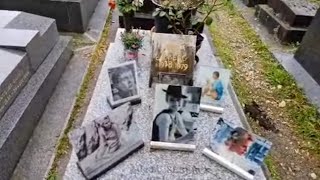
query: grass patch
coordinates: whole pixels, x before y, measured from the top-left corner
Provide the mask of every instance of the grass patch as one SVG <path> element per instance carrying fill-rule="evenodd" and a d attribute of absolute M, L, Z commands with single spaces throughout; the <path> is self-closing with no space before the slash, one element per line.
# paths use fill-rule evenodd
<path fill-rule="evenodd" d="M 85 76 L 80 89 L 79 93 L 77 94 L 76 101 L 64 132 L 62 138 L 58 142 L 56 148 L 56 152 L 54 160 L 50 170 L 46 179 L 49 180 L 56 180 L 58 176 L 58 163 L 61 158 L 69 152 L 70 148 L 70 143 L 68 138 L 68 134 L 73 128 L 74 123 L 80 114 L 83 105 L 85 101 L 91 80 L 94 78 L 95 73 L 98 66 L 103 63 L 103 58 L 102 58 L 106 51 L 108 45 L 107 43 L 110 27 L 112 20 L 112 11 L 109 12 L 106 24 L 103 31 L 102 36 L 95 49 L 92 54 L 87 74 Z"/>
<path fill-rule="evenodd" d="M 222 10 L 228 13 L 230 17 L 241 31 L 241 35 L 254 51 L 257 57 L 261 60 L 260 62 L 263 68 L 262 74 L 264 75 L 266 81 L 273 86 L 282 85 L 281 90 L 275 89 L 273 92 L 273 96 L 277 99 L 283 99 L 290 102 L 283 110 L 293 121 L 293 127 L 298 136 L 306 142 L 309 142 L 303 147 L 320 158 L 320 117 L 315 107 L 309 103 L 302 90 L 296 85 L 295 81 L 292 77 L 277 61 L 273 56 L 266 45 L 261 41 L 259 37 L 249 24 L 235 8 L 231 2 Z M 233 62 L 236 58 L 232 48 L 227 40 L 229 38 L 224 36 L 220 33 L 219 28 L 214 22 L 210 29 L 210 30 L 214 38 L 213 39 L 218 54 L 223 62 L 228 68 L 235 69 L 237 68 Z M 254 90 L 247 86 L 246 83 L 234 76 L 232 82 L 241 103 L 246 103 L 251 101 L 250 90 Z M 271 158 L 267 158 L 266 163 L 272 175 L 272 179 L 279 179 L 279 176 Z"/>
<path fill-rule="evenodd" d="M 276 167 L 275 167 L 271 156 L 270 155 L 266 157 L 264 163 L 265 161 L 266 166 L 267 164 L 268 169 L 271 174 L 273 180 L 281 180 L 281 178 L 276 169 Z"/>

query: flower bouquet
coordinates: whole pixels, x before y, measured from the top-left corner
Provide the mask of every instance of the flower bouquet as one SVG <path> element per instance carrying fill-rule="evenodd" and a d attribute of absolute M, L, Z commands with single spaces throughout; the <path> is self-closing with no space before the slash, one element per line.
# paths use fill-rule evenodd
<path fill-rule="evenodd" d="M 137 60 L 138 58 L 138 54 L 139 50 L 142 46 L 143 40 L 143 36 L 139 34 L 139 31 L 129 31 L 131 32 L 126 31 L 125 32 L 121 34 L 121 39 L 123 43 L 124 47 L 124 51 L 125 57 L 127 60 Z"/>

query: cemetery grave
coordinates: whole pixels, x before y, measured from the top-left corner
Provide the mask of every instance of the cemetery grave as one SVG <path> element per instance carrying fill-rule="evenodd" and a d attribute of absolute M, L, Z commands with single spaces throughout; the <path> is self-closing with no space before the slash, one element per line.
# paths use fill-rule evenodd
<path fill-rule="evenodd" d="M 291 106 L 298 114 L 301 110 L 289 103 L 303 95 L 301 91 L 295 91 L 297 96 L 284 99 L 281 93 L 287 93 L 286 84 L 282 84 L 283 69 L 270 69 L 280 73 L 279 77 L 266 77 L 281 83 L 273 89 L 262 77 L 260 66 L 253 70 L 252 62 L 259 64 L 261 59 L 266 61 L 274 58 L 265 54 L 264 47 L 253 38 L 248 41 L 250 45 L 246 44 L 245 28 L 233 29 L 236 38 L 223 46 L 224 50 L 232 50 L 237 53 L 232 58 L 224 51 L 221 57 L 215 57 L 221 54 L 221 34 L 213 34 L 213 41 L 218 49 L 218 53 L 212 50 L 211 39 L 208 32 L 182 36 L 174 34 L 166 35 L 150 29 L 154 28 L 154 18 L 152 14 L 155 7 L 151 0 L 145 0 L 143 7 L 133 14 L 115 14 L 119 19 L 119 29 L 117 28 L 113 43 L 102 46 L 108 48 L 99 76 L 95 85 L 94 90 L 84 114 L 82 127 L 90 126 L 98 122 L 99 118 L 111 119 L 111 124 L 116 124 L 117 118 L 124 118 L 128 129 L 132 124 L 136 124 L 134 138 L 142 138 L 133 147 L 123 148 L 111 156 L 99 153 L 107 151 L 99 144 L 99 151 L 94 152 L 83 161 L 79 160 L 79 152 L 76 147 L 70 148 L 70 160 L 65 162 L 65 171 L 59 175 L 64 179 L 89 179 L 99 177 L 103 179 L 227 179 L 269 179 L 270 175 L 264 164 L 261 163 L 274 141 L 277 146 L 267 161 L 272 178 L 278 178 L 280 171 L 281 177 L 298 178 L 310 177 L 317 180 L 317 161 L 307 149 L 307 155 L 296 153 L 297 144 L 290 138 L 297 138 L 301 136 L 287 137 L 289 133 L 295 135 L 294 129 L 286 129 L 287 117 L 297 118 L 288 115 L 286 110 Z M 0 37 L 0 160 L 7 163 L 0 164 L 0 179 L 17 179 L 22 178 L 13 172 L 21 167 L 17 165 L 31 137 L 35 134 L 34 130 L 44 111 L 48 110 L 47 104 L 72 56 L 71 37 L 59 35 L 58 29 L 70 31 L 83 32 L 88 29 L 97 42 L 102 34 L 92 29 L 89 20 L 97 4 L 107 1 L 95 1 L 79 0 L 74 1 L 38 0 L 32 1 L 28 0 L 14 1 L 5 0 L 0 2 L 0 14 Z M 192 82 L 199 78 L 206 65 L 217 70 L 218 76 L 222 65 L 218 58 L 235 70 L 235 74 L 231 73 L 236 82 L 237 93 L 242 101 L 249 101 L 246 96 L 250 91 L 250 97 L 258 100 L 260 113 L 273 126 L 268 131 L 266 123 L 258 121 L 260 126 L 265 125 L 263 130 L 254 122 L 250 122 L 259 135 L 266 136 L 271 142 L 262 138 L 252 140 L 251 130 L 232 86 L 227 83 L 227 91 L 218 109 L 212 112 L 200 111 L 196 107 L 196 94 L 183 103 L 192 102 L 192 107 L 183 107 L 192 109 L 191 117 L 197 117 L 195 140 L 190 152 L 183 152 L 189 147 L 178 144 L 149 141 L 154 127 L 152 114 L 157 100 L 155 96 L 157 83 L 198 86 Z M 317 7 L 306 1 L 295 1 L 281 0 L 257 1 L 243 0 L 244 4 L 248 6 L 257 5 L 255 15 L 267 28 L 270 33 L 275 33 L 282 43 L 303 42 L 294 56 L 297 60 L 319 84 L 319 72 L 317 68 L 319 57 L 316 32 L 318 31 L 320 10 L 316 13 Z M 239 163 L 250 168 L 244 171 L 234 162 L 224 159 L 213 150 L 213 131 L 217 142 L 221 136 L 216 128 L 225 129 L 224 120 L 233 135 L 236 129 L 240 132 L 250 132 L 247 140 L 252 143 L 245 156 L 259 165 L 257 170 L 250 169 L 253 164 Z M 138 93 L 138 101 L 131 102 L 133 114 L 116 112 L 129 104 L 123 105 L 125 101 L 111 105 L 109 96 L 120 95 L 116 86 L 117 80 L 112 79 L 111 67 L 120 68 L 134 62 L 136 71 L 134 83 L 139 90 L 130 94 Z M 126 24 L 136 28 L 146 29 L 139 32 L 143 35 L 143 48 L 138 51 L 138 57 L 134 60 L 129 60 L 121 38 Z M 223 37 L 227 39 L 234 36 L 228 33 L 232 31 L 233 25 L 240 22 L 233 17 L 228 19 L 223 21 L 234 21 L 227 25 L 223 25 L 222 30 L 228 26 Z M 187 49 L 178 48 L 173 39 L 184 37 L 190 44 Z M 184 68 L 178 63 L 184 62 L 184 58 L 189 60 L 187 76 L 173 68 Z M 312 120 L 318 118 L 310 115 L 312 110 L 304 98 L 301 106 L 308 108 L 306 116 Z M 270 105 L 259 92 L 267 96 L 280 98 Z M 319 137 L 310 126 L 305 127 L 312 136 Z M 296 88 L 294 81 L 289 77 L 286 82 L 291 83 L 290 88 Z M 244 56 L 254 58 L 249 66 L 247 59 L 241 62 Z M 194 87 L 194 92 L 187 88 L 183 93 L 195 93 L 199 87 Z M 247 83 L 246 87 L 239 87 L 239 78 L 243 78 L 240 83 Z M 282 153 L 286 148 L 288 158 L 284 159 Z M 214 25 L 209 24 L 210 31 L 217 33 L 217 29 L 211 29 Z M 190 134 L 189 118 L 185 126 Z M 306 119 L 300 120 L 298 126 L 301 128 Z M 303 164 L 313 164 L 307 171 Z M 180 77 L 184 77 L 187 81 L 180 84 Z M 246 49 L 251 53 L 237 54 Z M 154 148 L 174 150 L 179 151 L 154 150 Z M 266 109 L 267 102 L 274 111 Z M 130 138 L 126 139 L 121 136 L 121 144 Z M 47 178 L 58 178 L 55 173 Z M 273 93 L 282 88 L 280 95 Z M 120 134 L 127 134 L 126 130 L 122 129 Z M 180 132 L 182 136 L 179 140 L 184 141 L 185 136 Z M 229 64 L 233 59 L 238 65 Z M 311 159 L 304 163 L 306 155 Z M 102 161 L 94 160 L 100 155 Z M 225 146 L 231 137 L 226 137 Z M 289 142 L 292 148 L 284 147 Z M 112 136 L 113 130 L 106 134 Z M 53 151 L 55 147 L 51 146 L 49 151 Z M 178 62 L 169 61 L 170 57 Z M 211 93 L 207 96 L 219 96 Z M 25 11 L 8 11 L 8 9 Z M 316 143 L 311 140 L 308 145 Z M 202 39 L 199 46 L 199 35 Z M 263 83 L 252 83 L 256 80 Z M 155 40 L 161 43 L 155 45 Z M 97 162 L 93 167 L 91 162 Z M 169 94 L 169 87 L 165 92 Z M 126 114 L 130 120 L 125 119 Z M 278 121 L 285 119 L 283 123 Z M 74 130 L 72 124 L 70 130 Z M 280 164 L 283 169 L 279 170 Z"/>
<path fill-rule="evenodd" d="M 309 25 L 315 15 L 316 11 L 318 7 L 305 0 L 301 1 L 275 0 L 269 0 L 267 5 L 260 4 L 256 6 L 256 10 L 255 14 L 261 23 L 265 25 L 271 34 L 276 34 L 279 39 L 282 43 L 290 43 L 301 42 L 303 37 L 306 32 Z"/>

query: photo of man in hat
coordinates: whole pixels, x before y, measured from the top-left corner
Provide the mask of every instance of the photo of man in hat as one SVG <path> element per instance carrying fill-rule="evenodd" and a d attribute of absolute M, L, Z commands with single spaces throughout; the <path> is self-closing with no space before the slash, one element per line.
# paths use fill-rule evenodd
<path fill-rule="evenodd" d="M 156 114 L 153 122 L 152 141 L 171 142 L 185 142 L 189 140 L 193 139 L 195 132 L 191 131 L 186 128 L 184 120 L 181 114 L 182 104 L 186 104 L 187 98 L 193 96 L 190 93 L 186 95 L 182 93 L 182 86 L 168 85 L 166 89 L 162 88 L 158 91 L 158 95 L 160 93 L 165 96 L 165 101 L 161 107 L 161 110 Z M 188 87 L 191 88 L 197 88 L 195 87 Z M 158 100 L 157 98 L 156 96 L 156 100 Z M 159 102 L 158 105 L 159 107 Z"/>

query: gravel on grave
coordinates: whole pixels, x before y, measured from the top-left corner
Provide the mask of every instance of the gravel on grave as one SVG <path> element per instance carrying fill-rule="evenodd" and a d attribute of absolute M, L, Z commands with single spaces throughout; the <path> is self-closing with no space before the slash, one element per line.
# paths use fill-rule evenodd
<path fill-rule="evenodd" d="M 240 177 L 213 161 L 204 156 L 201 152 L 205 147 L 209 147 L 210 136 L 215 124 L 221 116 L 226 120 L 235 125 L 242 126 L 234 105 L 230 97 L 226 96 L 225 112 L 221 115 L 205 112 L 201 112 L 199 117 L 198 124 L 197 143 L 196 141 L 197 148 L 195 152 L 190 152 L 154 150 L 150 150 L 149 142 L 150 142 L 152 127 L 152 118 L 154 99 L 154 86 L 148 89 L 149 73 L 151 58 L 150 34 L 150 31 L 141 31 L 145 33 L 144 44 L 144 48 L 140 50 L 138 64 L 138 77 L 140 81 L 140 92 L 142 96 L 142 103 L 134 107 L 134 119 L 137 123 L 145 143 L 145 147 L 132 155 L 112 169 L 97 179 L 110 180 L 120 179 L 141 180 L 146 179 L 150 180 L 179 179 L 192 179 L 211 180 L 215 179 L 230 180 L 241 179 Z M 107 76 L 107 67 L 114 66 L 124 61 L 122 57 L 123 55 L 123 47 L 120 38 L 120 33 L 124 29 L 119 29 L 114 43 L 110 44 L 107 55 L 100 74 L 90 103 L 84 120 L 83 125 L 102 115 L 107 112 L 110 108 L 107 102 L 108 83 Z M 200 60 L 199 64 L 204 65 L 218 66 L 217 61 L 213 54 L 206 36 L 198 53 Z M 77 158 L 73 151 L 71 157 L 66 169 L 63 179 L 68 180 L 79 180 L 84 179 L 76 164 Z M 259 170 L 256 176 L 256 180 L 262 180 L 266 179 L 262 171 L 263 170 Z"/>

